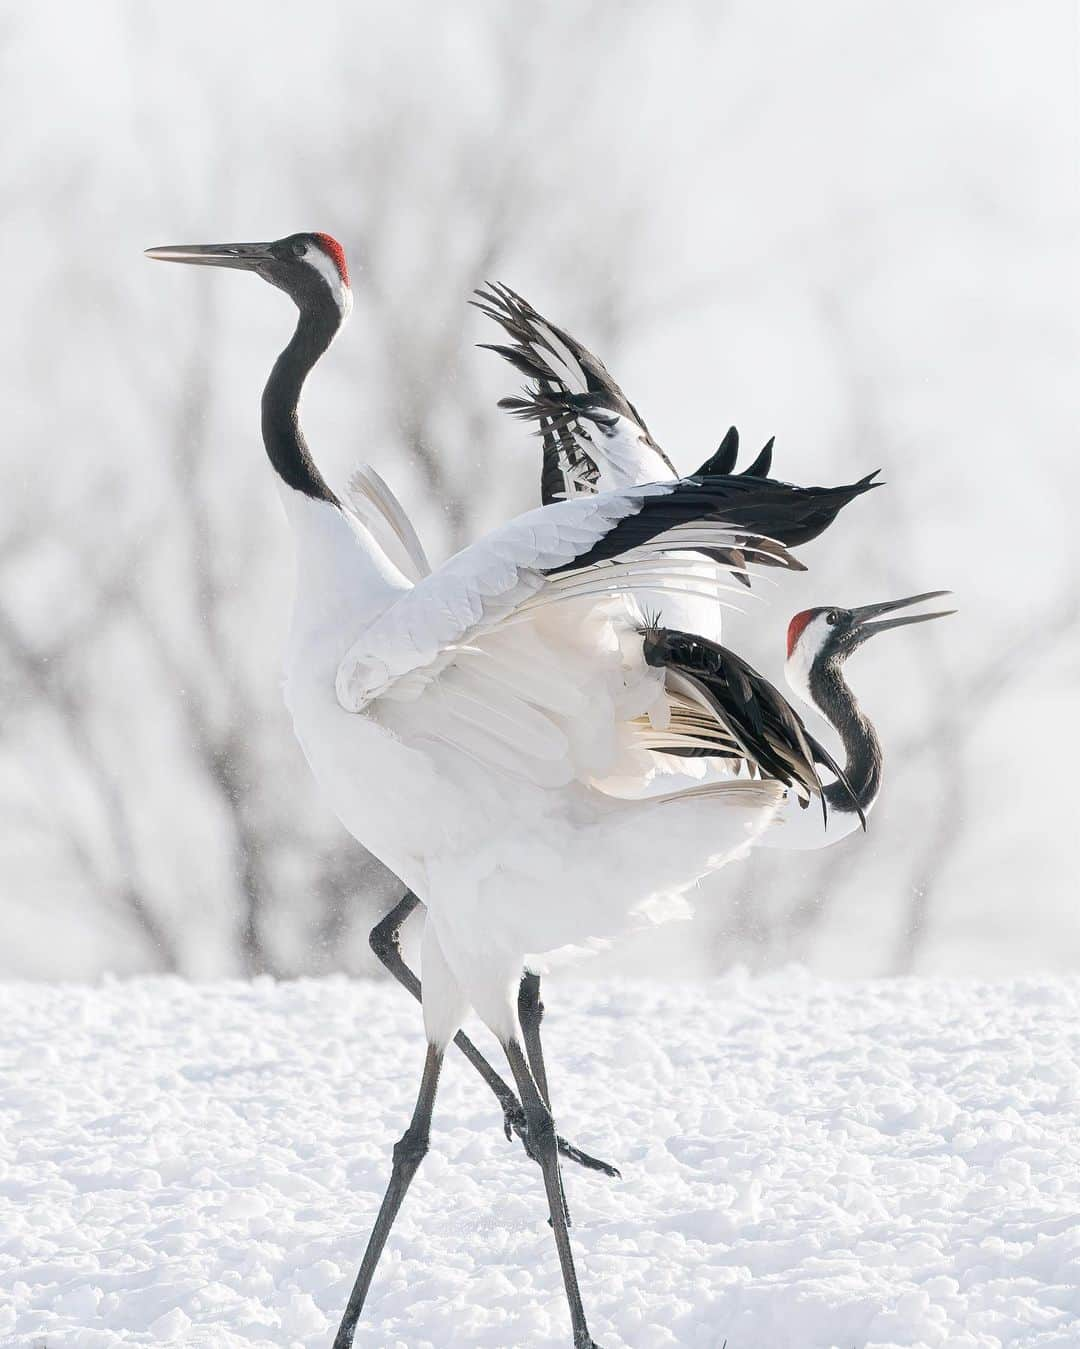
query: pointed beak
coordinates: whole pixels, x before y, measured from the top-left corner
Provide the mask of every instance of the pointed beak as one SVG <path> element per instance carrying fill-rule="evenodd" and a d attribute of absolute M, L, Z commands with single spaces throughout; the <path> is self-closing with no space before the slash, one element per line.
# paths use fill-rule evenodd
<path fill-rule="evenodd" d="M 888 629 L 924 622 L 956 613 L 956 609 L 938 610 L 927 613 L 912 614 L 876 621 L 879 616 L 951 594 L 946 590 L 925 593 L 889 602 L 865 606 L 851 610 L 854 619 L 853 630 L 861 641 Z"/>
<path fill-rule="evenodd" d="M 232 243 L 217 245 L 183 245 L 154 247 L 145 250 L 145 256 L 157 260 L 252 270 L 262 263 L 272 260 L 271 243 Z"/>

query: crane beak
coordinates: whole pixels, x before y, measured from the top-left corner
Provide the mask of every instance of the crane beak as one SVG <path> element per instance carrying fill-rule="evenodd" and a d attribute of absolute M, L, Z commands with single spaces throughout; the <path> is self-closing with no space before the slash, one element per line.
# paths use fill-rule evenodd
<path fill-rule="evenodd" d="M 881 615 L 948 595 L 953 592 L 943 591 L 929 592 L 893 601 L 852 609 L 853 631 L 861 641 L 888 629 L 919 623 L 953 614 L 958 611 L 953 609 L 906 615 L 873 622 Z"/>
<path fill-rule="evenodd" d="M 217 245 L 183 245 L 154 247 L 145 250 L 145 255 L 151 259 L 250 270 L 257 269 L 261 264 L 273 260 L 270 243 L 232 243 Z"/>

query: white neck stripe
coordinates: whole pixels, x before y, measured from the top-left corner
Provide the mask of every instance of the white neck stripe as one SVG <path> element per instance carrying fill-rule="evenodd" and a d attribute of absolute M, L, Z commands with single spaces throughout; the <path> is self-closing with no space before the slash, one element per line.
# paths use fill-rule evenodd
<path fill-rule="evenodd" d="M 309 247 L 304 259 L 308 263 L 323 276 L 331 290 L 343 321 L 348 317 L 353 303 L 351 290 L 343 281 L 336 265 L 332 259 L 325 254 L 316 243 Z"/>

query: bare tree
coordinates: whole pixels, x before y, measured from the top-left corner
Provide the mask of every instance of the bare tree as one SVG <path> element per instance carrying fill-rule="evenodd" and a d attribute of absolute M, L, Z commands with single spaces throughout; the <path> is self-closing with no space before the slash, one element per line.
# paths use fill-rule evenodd
<path fill-rule="evenodd" d="M 106 845 L 103 851 L 87 837 L 87 826 L 48 785 L 32 791 L 26 803 L 27 817 L 54 846 L 59 845 L 77 871 L 84 875 L 104 908 L 134 927 L 146 945 L 149 965 L 170 970 L 178 969 L 179 962 L 173 936 L 148 894 L 141 876 L 130 807 L 114 765 L 110 762 L 108 745 L 96 729 L 93 696 L 79 672 L 98 629 L 126 589 L 125 569 L 97 585 L 92 604 L 76 624 L 46 642 L 34 641 L 7 607 L 0 605 L 0 657 L 6 662 L 11 713 L 5 720 L 10 727 L 11 715 L 34 727 L 47 720 L 61 742 L 66 771 L 78 774 L 95 799 Z M 31 545 L 25 530 L 16 532 L 6 542 L 4 562 Z"/>

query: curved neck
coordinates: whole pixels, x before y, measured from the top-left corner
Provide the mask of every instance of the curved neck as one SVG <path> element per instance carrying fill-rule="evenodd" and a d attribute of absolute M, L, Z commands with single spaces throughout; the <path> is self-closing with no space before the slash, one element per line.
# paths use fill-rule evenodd
<path fill-rule="evenodd" d="M 341 315 L 335 305 L 329 304 L 302 308 L 294 335 L 275 363 L 262 395 L 262 430 L 265 447 L 272 466 L 285 484 L 309 497 L 338 505 L 338 500 L 312 459 L 298 419 L 298 407 L 301 390 L 309 372 L 329 346 L 341 323 Z"/>
<path fill-rule="evenodd" d="M 840 666 L 836 661 L 812 667 L 809 677 L 809 690 L 815 704 L 840 736 L 845 754 L 844 773 L 863 813 L 869 813 L 880 790 L 883 767 L 883 757 L 880 742 L 872 725 L 863 712 L 843 677 Z M 845 787 L 838 781 L 825 786 L 824 795 L 829 809 L 839 813 L 856 814 L 853 802 Z"/>

